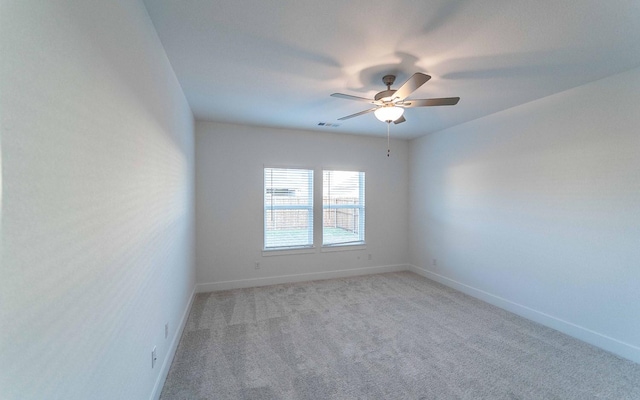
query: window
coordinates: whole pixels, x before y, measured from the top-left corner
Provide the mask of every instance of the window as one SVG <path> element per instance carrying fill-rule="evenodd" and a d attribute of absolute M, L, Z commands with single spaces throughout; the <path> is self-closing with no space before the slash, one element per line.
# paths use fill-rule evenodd
<path fill-rule="evenodd" d="M 323 246 L 346 245 L 365 244 L 365 173 L 354 171 L 323 171 Z"/>
<path fill-rule="evenodd" d="M 264 168 L 264 249 L 269 250 L 313 247 L 313 170 L 300 169 Z"/>

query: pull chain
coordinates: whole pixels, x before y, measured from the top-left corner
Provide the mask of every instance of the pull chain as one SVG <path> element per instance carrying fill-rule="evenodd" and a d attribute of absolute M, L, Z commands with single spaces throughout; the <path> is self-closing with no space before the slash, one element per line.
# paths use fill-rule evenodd
<path fill-rule="evenodd" d="M 390 157 L 390 141 L 389 137 L 390 137 L 389 131 L 390 127 L 390 121 L 387 121 L 387 138 L 388 150 L 387 157 Z"/>

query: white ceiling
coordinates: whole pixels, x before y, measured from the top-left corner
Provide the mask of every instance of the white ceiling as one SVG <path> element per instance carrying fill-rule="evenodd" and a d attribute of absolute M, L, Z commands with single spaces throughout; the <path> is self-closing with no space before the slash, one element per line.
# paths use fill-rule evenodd
<path fill-rule="evenodd" d="M 406 123 L 390 126 L 394 137 L 414 138 L 512 107 L 636 67 L 640 65 L 640 0 L 566 0 L 522 1 L 506 0 L 430 1 L 248 0 L 222 1 L 200 0 L 145 0 L 146 6 L 196 118 L 216 121 L 381 136 L 386 135 L 386 126 L 371 114 L 344 121 L 336 121 L 340 117 L 367 109 L 367 104 L 329 97 L 334 91 L 368 98 L 384 89 L 381 77 L 391 72 L 399 76 L 393 88 L 398 87 L 415 72 L 428 73 L 432 78 L 409 98 L 462 97 L 457 106 L 408 109 L 405 113 Z M 337 128 L 319 127 L 318 122 L 341 123 Z"/>

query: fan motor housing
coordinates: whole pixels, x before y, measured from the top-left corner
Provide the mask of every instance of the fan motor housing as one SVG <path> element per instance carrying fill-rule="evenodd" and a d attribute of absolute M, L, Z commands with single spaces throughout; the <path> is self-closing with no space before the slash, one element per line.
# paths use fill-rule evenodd
<path fill-rule="evenodd" d="M 376 101 L 387 97 L 391 97 L 396 91 L 397 90 L 384 90 L 386 91 L 382 91 L 376 94 L 374 98 Z"/>

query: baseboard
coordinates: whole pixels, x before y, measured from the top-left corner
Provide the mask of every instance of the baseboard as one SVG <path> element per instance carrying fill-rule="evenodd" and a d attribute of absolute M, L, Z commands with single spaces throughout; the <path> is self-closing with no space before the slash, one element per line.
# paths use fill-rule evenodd
<path fill-rule="evenodd" d="M 408 270 L 408 265 L 404 264 L 393 265 L 370 267 L 341 270 L 312 273 L 285 275 L 271 277 L 248 279 L 215 282 L 196 285 L 196 292 L 199 293 L 253 287 L 265 286 L 286 283 L 339 278 L 388 272 L 396 272 Z"/>
<path fill-rule="evenodd" d="M 175 332 L 163 363 L 149 400 L 158 400 L 160 396 L 170 368 L 173 360 L 184 329 L 196 294 L 196 289 L 195 287 L 191 294 L 186 308 L 184 311 L 180 321 L 179 327 Z"/>
<path fill-rule="evenodd" d="M 637 363 L 640 363 L 640 348 L 567 321 L 489 293 L 420 267 L 413 265 L 408 265 L 408 270 L 416 273 L 426 278 L 433 280 L 464 293 L 511 312 L 556 330 Z"/>

